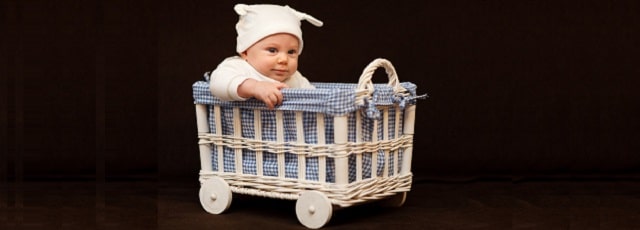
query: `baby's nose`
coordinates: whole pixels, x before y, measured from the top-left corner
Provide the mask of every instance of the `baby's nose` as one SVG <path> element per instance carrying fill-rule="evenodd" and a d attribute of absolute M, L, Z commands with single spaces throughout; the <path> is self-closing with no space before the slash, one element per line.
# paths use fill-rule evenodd
<path fill-rule="evenodd" d="M 288 55 L 285 53 L 279 53 L 277 58 L 277 62 L 279 63 L 283 63 L 283 64 L 288 62 Z"/>

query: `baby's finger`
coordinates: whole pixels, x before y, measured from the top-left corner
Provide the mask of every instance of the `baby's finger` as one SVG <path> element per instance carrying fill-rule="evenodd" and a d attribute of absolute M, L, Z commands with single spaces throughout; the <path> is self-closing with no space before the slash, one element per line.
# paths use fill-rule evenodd
<path fill-rule="evenodd" d="M 277 103 L 277 105 L 281 105 L 283 101 L 283 96 L 281 92 L 279 91 L 275 94 L 277 101 L 276 105 Z"/>
<path fill-rule="evenodd" d="M 274 104 L 272 102 L 270 98 L 266 100 L 265 101 L 266 106 L 270 109 L 273 109 L 274 108 Z"/>
<path fill-rule="evenodd" d="M 280 81 L 276 87 L 279 89 L 285 88 L 289 88 L 290 87 L 286 84 L 281 82 Z"/>

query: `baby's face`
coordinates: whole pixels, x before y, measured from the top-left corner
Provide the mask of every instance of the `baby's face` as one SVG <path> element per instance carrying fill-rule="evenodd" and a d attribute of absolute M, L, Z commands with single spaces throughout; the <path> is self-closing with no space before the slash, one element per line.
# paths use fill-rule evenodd
<path fill-rule="evenodd" d="M 245 52 L 241 53 L 241 57 L 247 61 L 251 65 L 260 73 L 272 79 L 282 82 L 286 80 L 297 71 L 298 63 L 299 41 L 295 36 L 285 33 L 279 33 L 266 37 L 249 47 Z"/>

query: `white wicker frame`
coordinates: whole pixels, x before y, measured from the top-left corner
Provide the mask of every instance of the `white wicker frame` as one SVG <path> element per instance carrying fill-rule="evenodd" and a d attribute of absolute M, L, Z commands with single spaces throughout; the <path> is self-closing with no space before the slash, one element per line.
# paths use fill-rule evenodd
<path fill-rule="evenodd" d="M 373 135 L 373 140 L 369 142 L 361 141 L 360 123 L 363 118 L 357 112 L 356 121 L 356 142 L 348 142 L 348 120 L 346 115 L 333 117 L 334 139 L 333 144 L 325 144 L 324 123 L 324 114 L 317 113 L 318 145 L 310 145 L 303 142 L 283 144 L 283 111 L 276 110 L 277 126 L 277 139 L 276 143 L 261 141 L 260 132 L 256 132 L 256 139 L 248 139 L 241 136 L 241 123 L 238 118 L 234 120 L 234 135 L 222 135 L 220 106 L 214 106 L 215 134 L 209 131 L 209 122 L 208 105 L 195 104 L 201 161 L 200 180 L 203 184 L 211 178 L 222 178 L 228 185 L 230 191 L 234 193 L 273 198 L 298 200 L 304 192 L 315 191 L 323 193 L 333 207 L 347 207 L 361 203 L 401 195 L 401 199 L 397 205 L 402 205 L 404 198 L 411 187 L 412 179 L 411 166 L 416 104 L 407 105 L 402 112 L 399 106 L 381 108 L 383 124 L 374 123 L 374 133 L 378 130 L 376 126 L 383 125 L 383 140 L 377 140 L 377 135 Z M 400 94 L 404 90 L 400 85 L 395 70 L 389 61 L 382 59 L 376 59 L 364 69 L 356 90 L 356 101 L 361 103 L 373 93 L 372 75 L 377 68 L 384 67 L 389 78 L 389 85 Z M 363 154 L 375 152 L 383 149 L 385 162 L 382 177 L 372 173 L 371 178 L 363 178 Z M 223 160 L 218 160 L 218 171 L 214 171 L 212 165 L 212 149 L 217 148 L 218 159 L 222 159 L 222 148 L 226 146 L 235 150 L 235 172 L 224 172 Z M 262 166 L 262 152 L 276 153 L 279 167 L 278 176 L 264 176 Z M 256 150 L 256 169 L 257 175 L 243 174 L 242 149 Z M 284 165 L 285 153 L 295 153 L 298 157 L 298 178 L 285 178 Z M 319 157 L 319 181 L 310 181 L 305 179 L 305 162 L 306 157 Z M 395 127 L 403 127 L 402 134 L 396 129 L 394 139 L 389 139 L 388 126 L 390 109 L 396 109 L 395 114 L 404 114 L 402 125 L 399 116 L 395 116 Z M 335 165 L 335 183 L 324 182 L 327 176 L 326 167 L 327 158 L 333 158 Z M 349 182 L 348 158 L 352 155 L 356 156 L 356 181 Z M 296 111 L 297 140 L 304 140 L 302 112 Z M 322 227 L 328 220 L 313 224 L 305 223 L 299 213 L 298 217 L 305 226 L 312 228 Z M 377 154 L 371 154 L 372 160 L 371 171 L 375 172 L 377 168 Z M 256 112 L 255 130 L 260 130 L 260 112 Z M 220 213 L 227 209 L 231 198 L 221 209 L 214 213 Z M 234 117 L 240 117 L 240 109 L 233 108 Z M 403 153 L 402 162 L 398 162 L 398 152 Z M 387 168 L 390 163 L 396 166 L 391 172 Z M 209 199 L 207 195 L 201 194 L 201 199 Z M 329 209 L 329 219 L 332 214 Z M 389 158 L 396 161 L 389 162 Z"/>

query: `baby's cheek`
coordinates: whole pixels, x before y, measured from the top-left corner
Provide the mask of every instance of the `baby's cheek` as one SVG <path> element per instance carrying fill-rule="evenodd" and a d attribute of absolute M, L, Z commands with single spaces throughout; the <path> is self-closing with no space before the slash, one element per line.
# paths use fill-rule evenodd
<path fill-rule="evenodd" d="M 293 63 L 289 65 L 289 68 L 292 73 L 292 74 L 296 72 L 298 67 L 297 61 L 296 63 Z"/>

